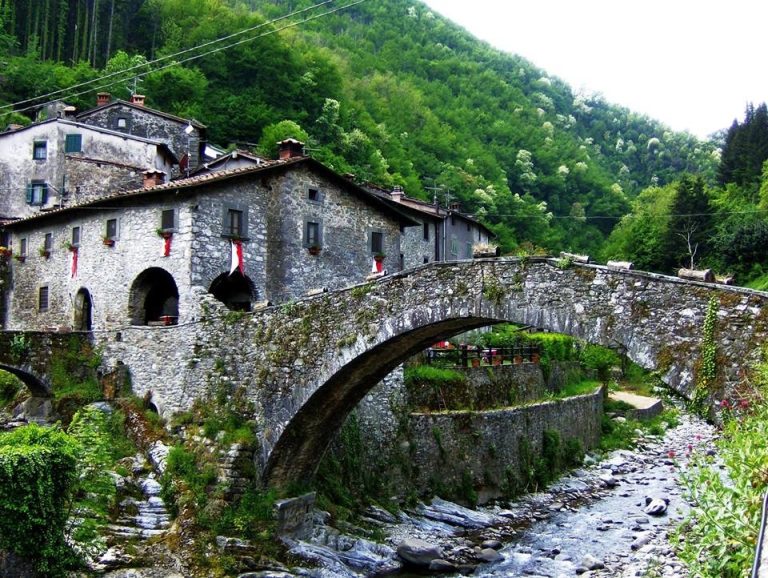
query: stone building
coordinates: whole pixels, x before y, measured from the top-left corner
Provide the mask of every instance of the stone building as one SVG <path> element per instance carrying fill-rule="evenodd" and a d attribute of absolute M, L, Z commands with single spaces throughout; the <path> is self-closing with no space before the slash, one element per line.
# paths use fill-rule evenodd
<path fill-rule="evenodd" d="M 182 176 L 187 176 L 205 161 L 206 127 L 193 119 L 186 119 L 144 106 L 145 96 L 136 94 L 132 95 L 130 102 L 118 99 L 112 99 L 109 93 L 102 92 L 97 94 L 96 107 L 78 114 L 77 120 L 85 124 L 96 126 L 126 134 L 165 142 L 179 160 L 179 171 Z"/>
<path fill-rule="evenodd" d="M 413 219 L 309 157 L 289 155 L 281 160 L 164 183 L 158 173 L 147 172 L 145 187 L 30 216 L 7 224 L 4 231 L 11 235 L 14 248 L 5 329 L 43 330 L 58 327 L 81 329 L 115 329 L 123 326 L 186 323 L 200 318 L 200 295 L 209 292 L 232 309 L 247 310 L 257 301 L 285 302 L 317 288 L 333 289 L 364 281 L 371 271 L 372 256 L 377 253 L 400 255 L 400 228 L 417 225 Z M 386 265 L 391 270 L 397 270 L 397 262 Z"/>
<path fill-rule="evenodd" d="M 67 118 L 57 117 L 0 134 L 0 183 L 3 193 L 0 197 L 0 216 L 7 218 L 27 217 L 57 207 L 81 203 L 117 190 L 132 189 L 142 185 L 144 171 L 158 171 L 169 177 L 177 160 L 168 147 L 162 142 L 124 134 L 99 127 L 82 124 Z"/>
<path fill-rule="evenodd" d="M 448 209 L 441 207 L 436 203 L 429 203 L 406 196 L 401 188 L 397 186 L 390 191 L 366 184 L 368 190 L 386 200 L 396 203 L 396 206 L 420 223 L 421 227 L 409 227 L 403 230 L 402 241 L 401 268 L 408 268 L 435 261 L 453 261 L 473 258 L 473 246 L 480 244 L 488 244 L 494 235 L 487 227 L 469 215 L 460 212 L 458 204 L 454 204 Z"/>

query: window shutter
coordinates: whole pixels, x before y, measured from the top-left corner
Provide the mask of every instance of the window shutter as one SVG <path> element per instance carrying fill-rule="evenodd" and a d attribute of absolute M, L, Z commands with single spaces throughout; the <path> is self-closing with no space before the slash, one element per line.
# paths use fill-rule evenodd
<path fill-rule="evenodd" d="M 26 197 L 26 201 L 29 205 L 33 203 L 33 187 L 30 183 L 29 185 L 27 185 Z"/>
<path fill-rule="evenodd" d="M 48 189 L 47 185 L 42 185 L 41 188 L 41 204 L 44 205 L 47 203 L 48 199 Z"/>

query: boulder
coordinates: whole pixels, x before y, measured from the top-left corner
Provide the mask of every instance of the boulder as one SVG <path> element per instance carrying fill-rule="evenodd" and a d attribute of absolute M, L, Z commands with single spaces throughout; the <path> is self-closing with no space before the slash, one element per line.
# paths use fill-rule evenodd
<path fill-rule="evenodd" d="M 415 538 L 408 538 L 401 543 L 397 549 L 398 556 L 406 562 L 413 565 L 421 567 L 428 568 L 433 560 L 440 559 L 442 555 L 439 547 L 423 540 Z"/>

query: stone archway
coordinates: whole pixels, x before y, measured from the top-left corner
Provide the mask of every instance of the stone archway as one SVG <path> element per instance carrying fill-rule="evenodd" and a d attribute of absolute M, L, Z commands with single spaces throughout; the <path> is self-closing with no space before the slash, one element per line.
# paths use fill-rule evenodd
<path fill-rule="evenodd" d="M 131 286 L 129 300 L 129 313 L 131 325 L 171 325 L 177 323 L 179 314 L 178 307 L 179 295 L 177 285 L 171 274 L 161 268 L 153 267 L 144 271 L 138 275 Z"/>
<path fill-rule="evenodd" d="M 76 331 L 90 331 L 92 328 L 92 299 L 89 291 L 82 287 L 75 296 L 74 303 L 74 310 L 73 329 Z"/>
<path fill-rule="evenodd" d="M 257 297 L 256 290 L 252 281 L 249 277 L 237 270 L 232 273 L 223 273 L 214 279 L 210 286 L 209 291 L 217 300 L 225 304 L 228 309 L 235 311 L 251 311 L 252 303 Z"/>

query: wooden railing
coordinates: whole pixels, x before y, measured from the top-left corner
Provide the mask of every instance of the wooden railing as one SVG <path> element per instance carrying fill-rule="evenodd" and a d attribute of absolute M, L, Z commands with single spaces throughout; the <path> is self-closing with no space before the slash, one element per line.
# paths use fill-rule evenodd
<path fill-rule="evenodd" d="M 525 362 L 538 363 L 540 354 L 539 346 L 535 344 L 521 344 L 512 347 L 502 348 L 476 348 L 472 346 L 461 346 L 452 349 L 430 348 L 426 351 L 426 357 L 427 363 L 461 367 L 495 366 L 509 364 L 517 364 Z"/>

